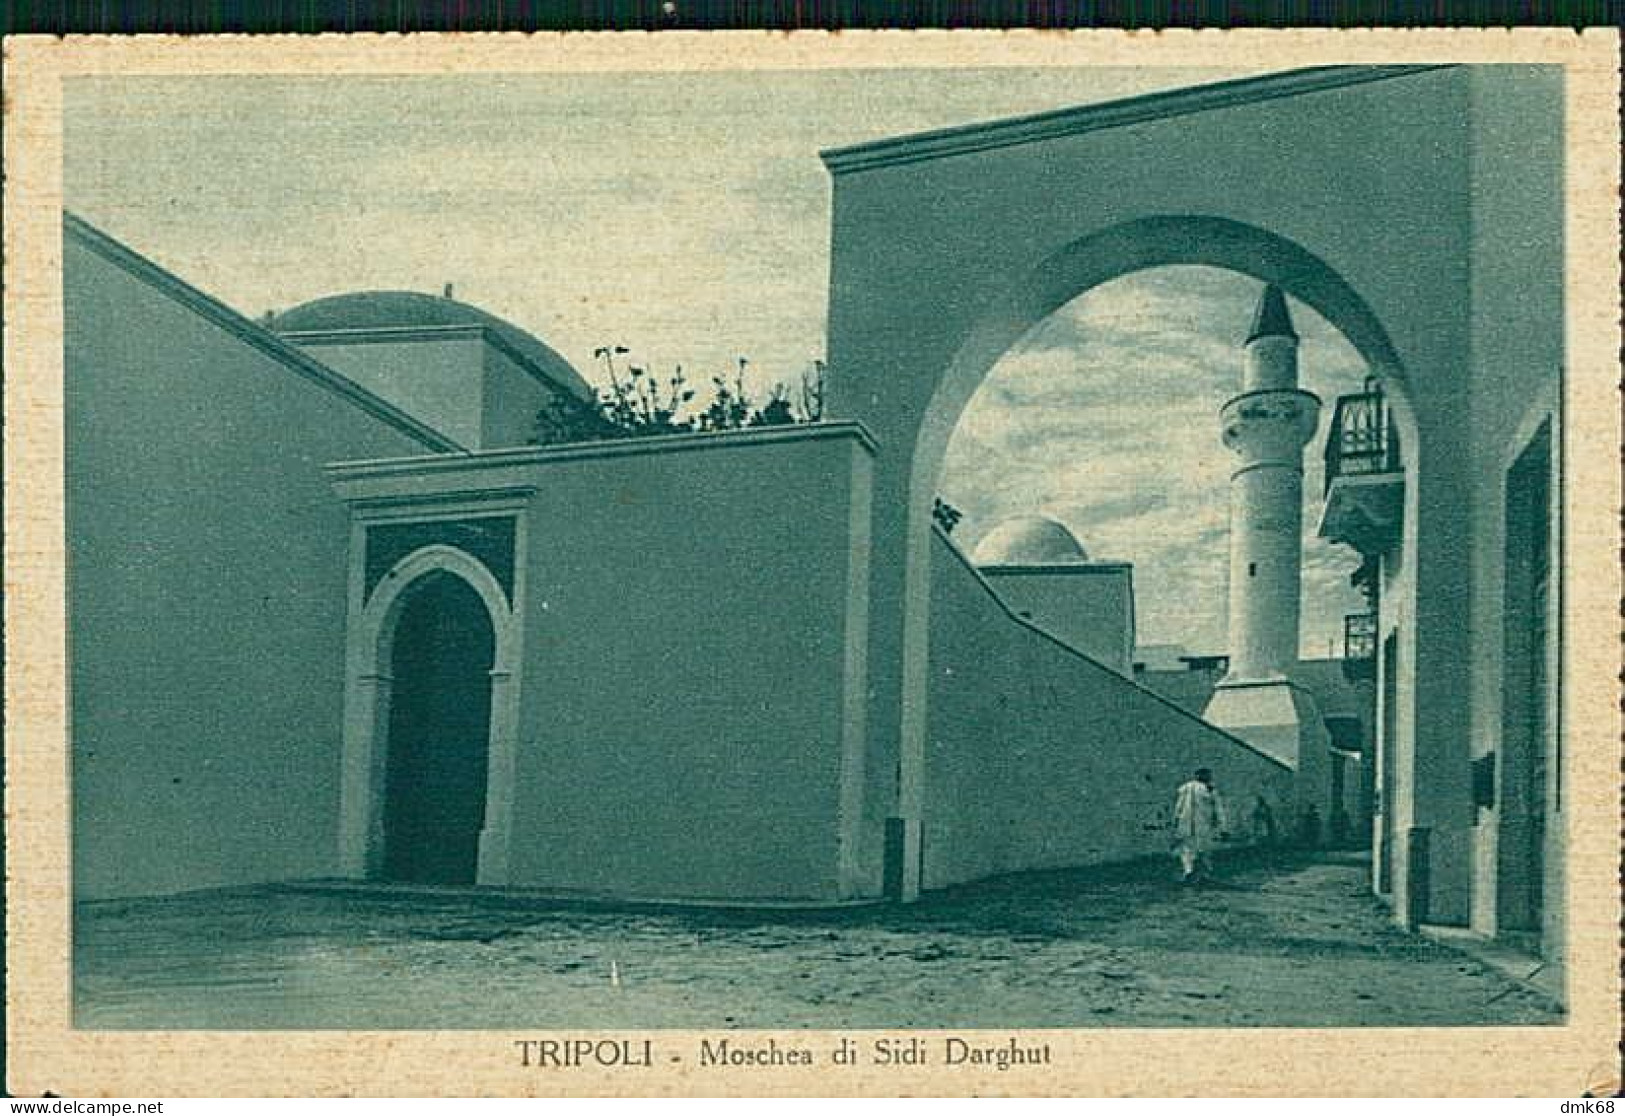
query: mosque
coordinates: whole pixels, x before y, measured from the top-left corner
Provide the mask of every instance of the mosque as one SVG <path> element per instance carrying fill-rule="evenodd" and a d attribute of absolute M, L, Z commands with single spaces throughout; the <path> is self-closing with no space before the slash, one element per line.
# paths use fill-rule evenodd
<path fill-rule="evenodd" d="M 828 397 L 817 424 L 570 445 L 527 445 L 533 414 L 550 399 L 590 391 L 566 361 L 538 339 L 449 295 L 341 293 L 260 321 L 245 317 L 78 218 L 62 225 L 74 888 L 81 900 L 324 877 L 731 903 L 842 903 L 894 899 L 1002 873 L 1167 854 L 1172 787 L 1204 765 L 1247 818 L 1371 838 L 1375 887 L 1403 924 L 1438 923 L 1529 942 L 1556 965 L 1563 951 L 1563 755 L 1556 706 L 1563 295 L 1562 74 L 1541 67 L 1403 66 L 1301 70 L 823 152 L 833 183 Z M 930 516 L 945 444 L 975 387 L 1024 330 L 1090 287 L 1138 269 L 1182 262 L 1227 267 L 1261 281 L 1257 320 L 1238 324 L 1238 389 L 1213 431 L 1234 454 L 1228 656 L 1168 663 L 1135 646 L 1132 569 L 1091 559 L 1062 524 L 1035 518 L 1000 526 L 967 557 Z M 1329 401 L 1328 491 L 1319 533 L 1359 552 L 1372 603 L 1340 661 L 1300 662 L 1297 649 L 1302 451 L 1324 407 L 1296 383 L 1296 341 L 1284 294 L 1311 305 L 1354 344 L 1373 376 L 1366 392 Z"/>

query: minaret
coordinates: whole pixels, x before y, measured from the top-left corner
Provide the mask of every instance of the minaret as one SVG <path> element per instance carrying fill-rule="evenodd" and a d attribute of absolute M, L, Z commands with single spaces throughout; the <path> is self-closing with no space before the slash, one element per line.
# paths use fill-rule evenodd
<path fill-rule="evenodd" d="M 1306 695 L 1288 683 L 1288 673 L 1298 661 L 1301 581 L 1303 449 L 1317 431 L 1319 398 L 1297 386 L 1297 338 L 1282 290 L 1271 284 L 1265 288 L 1244 345 L 1243 389 L 1220 409 L 1222 440 L 1239 458 L 1231 480 L 1229 624 L 1229 668 L 1205 711 L 1206 718 L 1296 767 L 1301 747 L 1299 727 L 1313 708 Z M 1321 732 L 1316 714 L 1305 727 Z"/>

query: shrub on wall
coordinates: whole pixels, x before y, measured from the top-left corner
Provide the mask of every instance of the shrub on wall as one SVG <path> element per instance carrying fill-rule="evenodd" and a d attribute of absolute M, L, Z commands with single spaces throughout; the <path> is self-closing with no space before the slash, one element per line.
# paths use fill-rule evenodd
<path fill-rule="evenodd" d="M 752 400 L 742 380 L 749 362 L 740 357 L 732 377 L 712 376 L 710 396 L 701 408 L 696 405 L 696 395 L 680 365 L 664 380 L 643 367 L 628 363 L 623 373 L 616 360 L 630 351 L 619 345 L 597 348 L 593 357 L 604 365 L 610 387 L 599 390 L 591 401 L 564 395 L 554 397 L 537 415 L 533 444 L 551 445 L 685 433 L 722 431 L 818 422 L 823 413 L 825 364 L 817 359 L 799 380 L 795 402 L 783 382 L 774 385 L 765 401 Z M 945 532 L 951 533 L 962 518 L 961 511 L 939 497 L 934 500 L 932 516 Z"/>
<path fill-rule="evenodd" d="M 610 384 L 589 400 L 563 395 L 554 397 L 536 416 L 536 431 L 531 442 L 545 445 L 697 432 L 710 432 L 815 422 L 822 416 L 824 364 L 817 360 L 801 378 L 795 403 L 783 383 L 775 384 L 765 400 L 752 399 L 743 383 L 747 361 L 741 357 L 732 376 L 712 376 L 710 394 L 702 403 L 680 365 L 664 379 L 644 367 L 628 363 L 624 370 L 616 362 L 630 351 L 621 345 L 597 348 L 593 356 L 603 364 Z"/>

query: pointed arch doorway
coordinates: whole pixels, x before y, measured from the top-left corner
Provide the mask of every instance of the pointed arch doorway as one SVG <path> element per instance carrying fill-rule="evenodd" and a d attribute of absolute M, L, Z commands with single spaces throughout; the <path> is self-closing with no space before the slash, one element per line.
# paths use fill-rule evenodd
<path fill-rule="evenodd" d="M 473 885 L 477 875 L 479 837 L 485 818 L 491 701 L 490 672 L 494 662 L 494 630 L 483 601 L 464 580 L 446 572 L 424 575 L 407 598 L 394 628 L 389 658 L 392 686 L 386 745 L 382 874 L 386 881 Z"/>
<path fill-rule="evenodd" d="M 502 585 L 483 562 L 457 547 L 431 543 L 393 564 L 355 614 L 350 633 L 340 844 L 341 872 L 349 878 L 447 885 L 506 884 L 508 837 L 512 810 L 517 702 L 517 615 Z"/>

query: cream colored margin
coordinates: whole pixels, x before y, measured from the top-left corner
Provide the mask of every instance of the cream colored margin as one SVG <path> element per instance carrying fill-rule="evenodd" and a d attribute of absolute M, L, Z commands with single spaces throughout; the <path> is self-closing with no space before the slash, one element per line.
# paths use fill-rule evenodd
<path fill-rule="evenodd" d="M 1619 446 L 1618 32 L 1523 30 L 1324 31 L 729 33 L 259 37 L 9 38 L 5 43 L 5 546 L 8 1007 L 10 1092 L 67 1096 L 705 1094 L 1332 1095 L 1345 1093 L 1575 1096 L 1615 1079 L 1620 994 L 1617 872 L 1620 850 Z M 1248 1030 L 1111 1030 L 1046 1031 L 1055 1064 L 1040 1068 L 699 1070 L 690 1056 L 679 1070 L 541 1071 L 518 1064 L 511 1032 L 76 1032 L 70 1028 L 61 387 L 61 79 L 88 74 L 392 74 L 547 70 L 1132 65 L 1284 68 L 1325 64 L 1559 62 L 1567 67 L 1568 327 L 1564 722 L 1572 735 L 1570 833 L 1571 1023 L 1555 1028 Z M 658 1046 L 693 1051 L 698 1035 L 657 1031 Z M 782 1034 L 819 1045 L 818 1032 Z"/>

